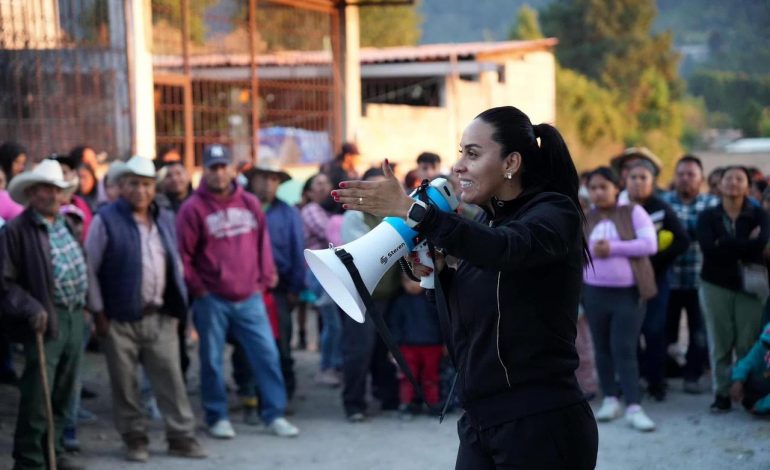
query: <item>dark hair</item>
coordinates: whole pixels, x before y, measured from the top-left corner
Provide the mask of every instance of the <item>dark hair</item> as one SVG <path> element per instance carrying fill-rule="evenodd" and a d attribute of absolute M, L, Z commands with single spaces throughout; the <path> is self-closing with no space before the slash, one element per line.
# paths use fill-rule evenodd
<path fill-rule="evenodd" d="M 724 174 L 726 170 L 726 167 L 715 167 L 709 174 L 707 178 L 709 181 L 712 177 L 716 176 L 721 179 L 721 178 Z"/>
<path fill-rule="evenodd" d="M 73 148 L 69 153 L 69 158 L 72 160 L 73 164 L 72 168 L 74 169 L 80 166 L 83 162 L 83 155 L 86 149 L 94 149 L 90 146 L 86 145 L 80 145 Z"/>
<path fill-rule="evenodd" d="M 414 188 L 418 182 L 418 170 L 411 170 L 404 176 L 404 186 L 408 189 Z"/>
<path fill-rule="evenodd" d="M 91 192 L 87 194 L 83 193 L 80 195 L 89 196 L 98 192 L 99 181 L 94 170 L 90 165 L 83 163 L 77 169 L 84 169 L 91 174 L 94 182 L 94 185 Z M 80 193 L 80 189 L 78 186 L 78 193 Z"/>
<path fill-rule="evenodd" d="M 302 194 L 306 193 L 311 190 L 310 189 L 315 178 L 324 173 L 316 173 L 308 178 L 305 182 L 302 189 Z"/>
<path fill-rule="evenodd" d="M 602 166 L 595 169 L 589 173 L 587 177 L 587 181 L 589 184 L 592 179 L 597 176 L 601 177 L 608 181 L 614 186 L 620 190 L 620 182 L 618 177 L 616 173 L 610 167 Z"/>
<path fill-rule="evenodd" d="M 513 106 L 505 106 L 488 109 L 476 117 L 494 128 L 492 139 L 502 146 L 501 159 L 513 152 L 518 152 L 522 158 L 521 184 L 523 189 L 538 187 L 545 191 L 553 191 L 567 196 L 572 202 L 581 219 L 585 224 L 585 216 L 580 207 L 578 174 L 566 144 L 558 130 L 549 124 L 533 125 L 527 115 Z M 591 259 L 584 239 L 584 259 Z"/>
<path fill-rule="evenodd" d="M 425 163 L 430 165 L 435 166 L 440 164 L 441 160 L 440 156 L 434 153 L 430 152 L 423 152 L 418 156 L 416 161 L 418 165 Z"/>
<path fill-rule="evenodd" d="M 512 105 L 488 109 L 475 117 L 489 124 L 494 128 L 492 139 L 502 146 L 501 159 L 516 151 L 522 156 L 523 169 L 521 175 L 522 188 L 526 189 L 535 186 L 541 186 L 544 190 L 560 193 L 570 198 L 575 204 L 576 209 L 580 207 L 578 198 L 579 182 L 577 171 L 568 149 L 559 131 L 549 124 L 532 125 L 528 116 Z M 536 138 L 540 138 L 539 146 Z"/>
<path fill-rule="evenodd" d="M 764 193 L 764 192 L 768 187 L 768 182 L 764 180 L 758 180 L 751 182 L 751 186 L 756 189 L 760 192 Z"/>
<path fill-rule="evenodd" d="M 681 157 L 678 161 L 676 166 L 678 167 L 680 164 L 690 162 L 688 163 L 693 163 L 697 165 L 700 169 L 702 174 L 703 172 L 703 165 L 701 160 L 697 156 L 690 154 L 685 154 L 685 155 Z"/>
<path fill-rule="evenodd" d="M 0 145 L 0 166 L 5 174 L 7 183 L 13 178 L 12 169 L 13 163 L 19 155 L 26 154 L 25 148 L 16 142 L 9 141 Z"/>
<path fill-rule="evenodd" d="M 720 180 L 723 179 L 728 172 L 734 170 L 742 171 L 746 176 L 750 187 L 752 183 L 751 171 L 747 167 L 740 165 L 730 165 L 723 168 L 723 171 L 720 177 Z"/>
<path fill-rule="evenodd" d="M 384 176 L 384 173 L 381 168 L 375 167 L 371 167 L 363 174 L 362 179 L 363 180 L 367 180 L 371 178 L 376 177 Z"/>

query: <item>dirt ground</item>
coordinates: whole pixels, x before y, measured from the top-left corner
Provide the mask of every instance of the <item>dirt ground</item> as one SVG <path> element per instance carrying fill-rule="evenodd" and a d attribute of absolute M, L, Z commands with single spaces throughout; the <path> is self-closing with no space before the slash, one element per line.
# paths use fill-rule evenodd
<path fill-rule="evenodd" d="M 312 382 L 318 362 L 318 354 L 299 351 L 296 355 L 299 386 L 294 415 L 290 419 L 301 428 L 302 434 L 296 439 L 283 439 L 271 436 L 258 428 L 245 425 L 237 411 L 231 417 L 239 435 L 232 441 L 215 441 L 207 437 L 202 428 L 199 434 L 210 455 L 207 460 L 192 461 L 166 457 L 161 422 L 152 423 L 151 459 L 144 469 L 243 469 L 382 470 L 424 470 L 453 468 L 457 444 L 456 427 L 457 413 L 451 415 L 441 425 L 436 418 L 421 417 L 410 422 L 402 421 L 396 413 L 380 414 L 363 423 L 351 424 L 344 419 L 339 389 L 321 388 Z M 740 409 L 719 417 L 708 414 L 709 395 L 692 396 L 681 393 L 681 381 L 672 381 L 670 397 L 665 403 L 645 403 L 647 411 L 660 427 L 656 432 L 644 434 L 631 430 L 622 420 L 600 426 L 599 470 L 697 469 L 701 470 L 770 469 L 770 422 L 753 419 Z M 101 393 L 98 399 L 84 401 L 84 406 L 99 415 L 99 422 L 81 427 L 82 459 L 90 469 L 135 469 L 143 466 L 123 461 L 119 441 L 111 423 L 108 380 L 103 359 L 99 354 L 88 353 L 86 383 Z M 11 447 L 18 393 L 14 387 L 0 386 L 0 469 L 12 468 Z M 201 416 L 197 393 L 193 392 L 196 413 Z"/>

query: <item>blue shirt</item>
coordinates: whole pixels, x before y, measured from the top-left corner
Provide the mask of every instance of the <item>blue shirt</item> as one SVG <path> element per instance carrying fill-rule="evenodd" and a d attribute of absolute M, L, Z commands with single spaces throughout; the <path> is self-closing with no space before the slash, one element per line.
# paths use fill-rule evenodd
<path fill-rule="evenodd" d="M 298 210 L 279 199 L 275 199 L 272 204 L 263 206 L 265 210 L 267 227 L 270 237 L 274 261 L 279 277 L 279 289 L 284 289 L 297 294 L 304 290 L 305 284 L 304 235 L 303 223 Z"/>

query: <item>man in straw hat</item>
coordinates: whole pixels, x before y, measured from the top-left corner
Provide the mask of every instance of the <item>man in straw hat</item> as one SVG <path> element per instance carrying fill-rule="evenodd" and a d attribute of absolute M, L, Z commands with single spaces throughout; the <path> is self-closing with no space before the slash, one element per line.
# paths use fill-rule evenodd
<path fill-rule="evenodd" d="M 104 309 L 96 313 L 97 334 L 104 338 L 104 349 L 111 381 L 114 421 L 126 447 L 126 459 L 143 463 L 149 459 L 146 415 L 142 407 L 137 381 L 137 366 L 142 365 L 150 381 L 165 422 L 169 454 L 189 458 L 203 458 L 207 455 L 195 437 L 195 420 L 181 374 L 177 329 L 178 319 L 187 315 L 187 291 L 184 284 L 177 247 L 173 213 L 158 208 L 154 202 L 156 173 L 153 161 L 134 155 L 115 176 L 118 180 L 120 195 L 116 201 L 102 208 L 94 220 L 86 242 L 90 265 L 97 274 L 99 288 L 104 301 Z"/>
<path fill-rule="evenodd" d="M 305 285 L 304 234 L 303 224 L 298 210 L 277 197 L 278 186 L 291 179 L 290 175 L 281 169 L 279 158 L 271 156 L 261 156 L 257 164 L 246 173 L 249 184 L 248 189 L 255 194 L 260 201 L 265 212 L 266 223 L 270 236 L 273 257 L 278 275 L 278 285 L 270 291 L 274 298 L 278 309 L 279 331 L 278 348 L 287 395 L 290 401 L 294 394 L 296 383 L 291 354 L 292 320 L 291 314 Z M 246 422 L 256 420 L 256 408 L 245 407 Z M 247 362 L 243 359 L 244 369 L 248 369 Z"/>
<path fill-rule="evenodd" d="M 75 190 L 74 184 L 65 182 L 59 162 L 45 159 L 32 171 L 20 174 L 11 181 L 9 189 L 12 198 L 27 207 L 23 213 L 8 223 L 0 234 L 0 309 L 8 316 L 33 318 L 34 330 L 45 333 L 44 353 L 55 431 L 56 462 L 59 469 L 84 468 L 62 453 L 61 442 L 63 427 L 70 413 L 78 367 L 81 357 L 84 326 L 84 307 L 100 309 L 98 294 L 88 289 L 96 284 L 91 282 L 83 250 L 59 211 L 64 192 Z M 40 377 L 38 353 L 33 339 L 21 329 L 4 327 L 14 340 L 24 343 L 26 364 L 19 386 L 21 394 L 14 443 L 15 469 L 48 469 L 44 447 L 47 426 L 44 408 L 43 383 Z"/>

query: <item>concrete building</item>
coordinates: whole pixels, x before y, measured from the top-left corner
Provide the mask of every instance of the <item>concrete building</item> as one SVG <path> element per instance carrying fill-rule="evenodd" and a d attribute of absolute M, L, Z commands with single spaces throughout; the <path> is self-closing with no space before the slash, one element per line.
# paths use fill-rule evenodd
<path fill-rule="evenodd" d="M 408 168 L 421 151 L 430 151 L 440 154 L 448 164 L 454 159 L 463 128 L 480 112 L 492 106 L 514 105 L 525 111 L 535 123 L 555 121 L 555 62 L 552 50 L 557 41 L 553 38 L 544 40 L 456 44 L 443 44 L 386 48 L 363 48 L 358 51 L 360 87 L 345 86 L 346 108 L 344 123 L 344 139 L 357 142 L 367 164 L 376 164 L 386 157 Z M 333 73 L 331 51 L 283 51 L 257 56 L 261 83 L 290 83 L 294 81 L 323 79 Z M 191 57 L 190 63 L 192 79 L 239 82 L 249 77 L 248 57 L 244 55 L 207 54 Z M 177 68 L 181 65 L 178 57 L 155 56 L 155 69 Z M 279 151 L 286 164 L 301 164 L 302 160 L 292 155 L 291 150 Z"/>

